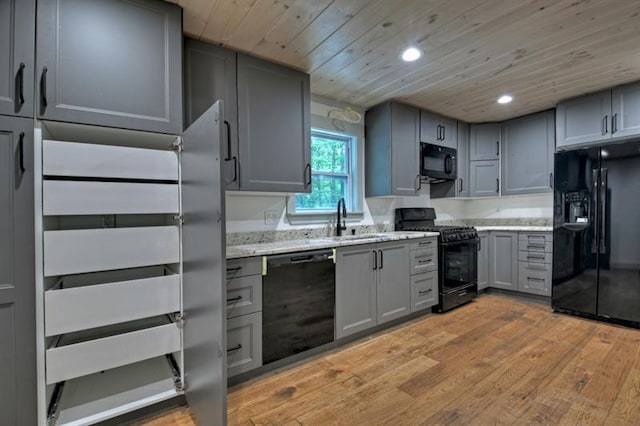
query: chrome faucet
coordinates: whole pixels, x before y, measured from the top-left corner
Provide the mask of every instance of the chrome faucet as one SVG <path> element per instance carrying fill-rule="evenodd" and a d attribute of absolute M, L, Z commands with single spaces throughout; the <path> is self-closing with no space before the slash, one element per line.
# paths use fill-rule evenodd
<path fill-rule="evenodd" d="M 343 197 L 338 201 L 337 210 L 337 217 L 336 232 L 336 236 L 342 236 L 342 231 L 347 229 L 345 218 L 347 217 L 346 203 Z M 341 206 L 342 208 L 342 224 L 341 221 Z"/>

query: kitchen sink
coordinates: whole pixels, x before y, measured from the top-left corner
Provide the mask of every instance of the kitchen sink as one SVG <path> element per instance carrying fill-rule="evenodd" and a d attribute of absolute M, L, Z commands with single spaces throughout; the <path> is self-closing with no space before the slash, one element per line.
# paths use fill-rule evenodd
<path fill-rule="evenodd" d="M 349 235 L 327 237 L 322 239 L 336 241 L 351 241 L 369 239 L 388 239 L 390 235 L 383 233 L 373 233 L 369 234 Z"/>

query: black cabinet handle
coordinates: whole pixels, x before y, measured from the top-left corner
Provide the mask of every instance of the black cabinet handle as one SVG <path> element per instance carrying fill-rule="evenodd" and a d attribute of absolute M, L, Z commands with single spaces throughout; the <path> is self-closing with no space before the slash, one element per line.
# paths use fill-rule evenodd
<path fill-rule="evenodd" d="M 461 178 L 458 180 L 460 181 L 459 188 L 459 192 L 462 192 L 463 190 L 463 179 Z"/>
<path fill-rule="evenodd" d="M 24 75 L 25 65 L 24 63 L 20 63 L 19 69 L 16 77 L 17 81 L 17 94 L 18 110 L 23 106 L 25 102 L 24 93 Z"/>
<path fill-rule="evenodd" d="M 496 192 L 499 193 L 500 191 L 500 180 L 498 179 L 496 179 Z"/>
<path fill-rule="evenodd" d="M 236 351 L 242 348 L 242 344 L 238 344 L 238 345 L 232 348 L 227 349 L 227 353 L 231 352 Z"/>
<path fill-rule="evenodd" d="M 383 252 L 382 250 L 378 250 L 378 252 L 380 256 L 380 264 L 379 269 L 382 270 L 383 268 Z"/>
<path fill-rule="evenodd" d="M 227 274 L 229 272 L 236 272 L 242 269 L 242 267 L 240 266 L 237 267 L 227 268 L 226 269 Z"/>
<path fill-rule="evenodd" d="M 419 173 L 416 177 L 414 184 L 414 188 L 416 192 L 420 191 L 422 188 L 422 183 L 421 176 Z"/>
<path fill-rule="evenodd" d="M 430 289 L 423 291 L 419 291 L 419 294 L 422 295 L 427 294 L 432 292 L 432 289 Z"/>
<path fill-rule="evenodd" d="M 305 167 L 304 176 L 305 174 L 305 187 L 307 187 L 311 186 L 312 182 L 312 177 L 311 164 L 308 163 Z"/>
<path fill-rule="evenodd" d="M 21 132 L 19 136 L 18 148 L 19 152 L 19 167 L 21 174 L 24 174 L 26 170 L 24 164 L 24 140 L 25 136 L 24 132 Z"/>
<path fill-rule="evenodd" d="M 236 302 L 242 300 L 242 296 L 238 296 L 233 298 L 227 299 L 226 298 L 226 303 L 228 304 Z"/>
<path fill-rule="evenodd" d="M 617 128 L 617 119 L 618 113 L 614 113 L 612 117 L 612 134 L 614 134 L 616 133 L 618 129 Z"/>
<path fill-rule="evenodd" d="M 498 140 L 496 143 L 496 156 L 499 156 L 500 152 L 500 143 Z"/>
<path fill-rule="evenodd" d="M 446 128 L 445 126 L 441 126 L 442 128 L 442 139 L 443 141 L 446 140 Z"/>
<path fill-rule="evenodd" d="M 437 125 L 437 140 L 440 141 L 441 139 L 441 126 L 439 125 Z"/>
<path fill-rule="evenodd" d="M 227 154 L 224 160 L 226 162 L 233 161 L 234 165 L 233 166 L 233 179 L 229 183 L 237 181 L 238 177 L 238 170 L 237 157 L 232 155 L 231 129 L 230 123 L 225 119 L 224 124 L 227 130 Z"/>
<path fill-rule="evenodd" d="M 48 70 L 46 66 L 42 68 L 42 71 L 40 83 L 40 100 L 42 113 L 44 113 L 44 111 L 48 105 L 47 92 L 47 74 Z"/>
<path fill-rule="evenodd" d="M 549 178 L 549 184 L 550 188 L 553 188 L 553 173 L 550 173 Z"/>
<path fill-rule="evenodd" d="M 373 270 L 377 270 L 378 268 L 377 252 L 374 250 L 372 251 L 374 263 Z"/>
<path fill-rule="evenodd" d="M 603 136 L 607 134 L 608 132 L 608 115 L 605 115 L 602 120 L 602 134 Z"/>

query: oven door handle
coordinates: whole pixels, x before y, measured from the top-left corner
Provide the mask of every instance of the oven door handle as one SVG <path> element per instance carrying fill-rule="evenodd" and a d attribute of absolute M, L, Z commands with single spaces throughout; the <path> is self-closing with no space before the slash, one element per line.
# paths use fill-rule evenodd
<path fill-rule="evenodd" d="M 473 239 L 472 239 L 457 241 L 444 243 L 440 243 L 440 246 L 449 247 L 449 246 L 464 245 L 471 245 L 476 244 L 480 247 L 480 240 L 477 238 Z"/>

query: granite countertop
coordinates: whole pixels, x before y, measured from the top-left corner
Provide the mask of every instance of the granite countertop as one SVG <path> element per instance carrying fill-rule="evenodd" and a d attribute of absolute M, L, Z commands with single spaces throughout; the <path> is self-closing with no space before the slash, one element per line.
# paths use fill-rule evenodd
<path fill-rule="evenodd" d="M 299 239 L 240 245 L 235 245 L 227 246 L 226 253 L 226 258 L 229 259 L 268 255 L 299 252 L 304 251 L 374 243 L 432 237 L 437 237 L 439 234 L 435 232 L 384 232 L 380 233 L 355 235 L 346 235 L 342 237 L 323 237 L 304 239 Z"/>
<path fill-rule="evenodd" d="M 477 226 L 475 227 L 478 232 L 487 231 L 501 231 L 524 232 L 553 232 L 553 226 L 537 226 L 515 225 L 496 225 L 494 226 Z"/>

